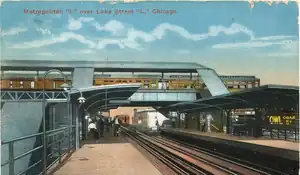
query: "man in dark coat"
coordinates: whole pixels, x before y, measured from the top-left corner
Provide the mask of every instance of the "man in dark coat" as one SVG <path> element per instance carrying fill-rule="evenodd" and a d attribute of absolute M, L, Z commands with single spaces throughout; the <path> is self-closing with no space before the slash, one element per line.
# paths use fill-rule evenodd
<path fill-rule="evenodd" d="M 113 120 L 112 123 L 114 126 L 114 136 L 118 136 L 119 134 L 120 121 L 117 115 Z"/>
<path fill-rule="evenodd" d="M 105 125 L 104 124 L 104 117 L 102 116 L 101 115 L 97 122 L 97 127 L 100 137 L 103 137 L 104 129 Z"/>

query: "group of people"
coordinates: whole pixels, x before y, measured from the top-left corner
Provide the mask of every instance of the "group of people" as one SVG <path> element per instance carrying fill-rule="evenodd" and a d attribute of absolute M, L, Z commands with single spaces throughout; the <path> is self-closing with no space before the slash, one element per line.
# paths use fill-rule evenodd
<path fill-rule="evenodd" d="M 98 137 L 104 137 L 104 131 L 106 127 L 106 132 L 109 132 L 111 127 L 112 129 L 113 127 L 113 134 L 114 136 L 118 136 L 119 134 L 119 130 L 121 122 L 117 116 L 112 119 L 112 121 L 110 117 L 99 116 L 98 120 L 94 120 L 90 119 L 89 122 L 88 128 L 89 132 L 89 134 L 92 138 L 96 140 L 100 138 Z"/>

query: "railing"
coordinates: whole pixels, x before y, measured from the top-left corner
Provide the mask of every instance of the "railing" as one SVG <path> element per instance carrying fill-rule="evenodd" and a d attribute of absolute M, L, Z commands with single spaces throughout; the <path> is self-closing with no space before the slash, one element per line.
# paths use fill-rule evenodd
<path fill-rule="evenodd" d="M 282 140 L 286 140 L 295 141 L 295 142 L 299 141 L 299 128 L 295 127 L 296 128 L 263 128 L 263 135 L 264 137 L 268 137 L 272 139 Z"/>
<path fill-rule="evenodd" d="M 65 154 L 69 153 L 71 149 L 73 149 L 75 144 L 67 144 L 74 142 L 74 134 L 75 136 L 74 130 L 75 126 L 71 126 L 70 128 L 68 127 L 64 127 L 52 130 L 46 132 L 47 144 L 47 145 L 42 144 L 37 146 L 34 148 L 21 154 L 16 156 L 14 146 L 16 142 L 18 142 L 33 138 L 42 138 L 43 133 L 39 133 L 26 136 L 6 141 L 2 141 L 2 143 L 1 147 L 8 145 L 8 160 L 1 164 L 2 172 L 4 166 L 8 165 L 8 174 L 6 175 L 21 175 L 25 174 L 30 170 L 31 170 L 38 165 L 42 163 L 45 163 L 47 166 L 47 170 L 54 165 L 57 161 L 61 164 L 61 159 Z M 47 148 L 52 147 L 51 150 L 47 155 L 47 161 L 48 162 L 43 162 L 43 156 L 41 156 L 40 160 L 37 161 L 31 164 L 25 169 L 21 170 L 21 171 L 16 173 L 15 170 L 15 162 L 20 159 L 39 150 L 40 150 L 45 146 L 47 146 Z M 65 139 L 68 139 L 66 143 L 65 143 L 68 148 L 67 147 L 67 152 L 62 152 L 64 151 L 62 147 L 64 143 Z M 71 130 L 71 134 L 69 136 L 67 131 L 70 129 Z M 56 156 L 56 159 L 49 161 L 48 160 L 52 158 Z M 35 175 L 42 174 L 43 174 L 43 170 L 39 173 Z M 57 154 L 57 156 L 54 155 Z M 50 141 L 51 143 L 48 142 Z"/>

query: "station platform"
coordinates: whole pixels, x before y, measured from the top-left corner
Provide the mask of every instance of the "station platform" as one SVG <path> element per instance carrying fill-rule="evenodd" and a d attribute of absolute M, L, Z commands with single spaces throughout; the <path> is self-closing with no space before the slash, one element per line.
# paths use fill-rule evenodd
<path fill-rule="evenodd" d="M 251 137 L 235 136 L 229 135 L 225 133 L 207 132 L 201 132 L 196 130 L 186 129 L 171 129 L 162 129 L 163 132 L 177 135 L 181 136 L 185 136 L 207 141 L 219 144 L 226 144 L 235 147 L 243 148 L 248 149 L 266 154 L 279 156 L 287 159 L 294 160 L 299 160 L 299 142 L 295 142 L 282 140 L 277 140 L 266 138 L 257 138 Z"/>
<path fill-rule="evenodd" d="M 81 148 L 73 153 L 68 159 L 65 164 L 53 173 L 53 175 L 119 175 L 161 175 L 161 173 L 152 165 L 149 160 L 124 138 L 120 137 L 112 137 L 112 134 L 110 132 L 106 132 L 104 136 L 100 138 L 97 142 L 93 141 L 89 141 L 83 144 Z"/>

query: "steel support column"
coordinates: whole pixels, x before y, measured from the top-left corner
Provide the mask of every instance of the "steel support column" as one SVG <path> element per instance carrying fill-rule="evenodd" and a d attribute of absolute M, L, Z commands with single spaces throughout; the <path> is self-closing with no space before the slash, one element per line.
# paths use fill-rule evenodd
<path fill-rule="evenodd" d="M 261 128 L 262 122 L 262 113 L 261 109 L 257 108 L 255 110 L 255 124 L 254 133 L 254 137 L 261 137 L 262 135 L 262 126 Z"/>
<path fill-rule="evenodd" d="M 231 110 L 227 110 L 226 113 L 226 133 L 229 134 L 230 133 L 230 129 L 228 128 L 230 128 L 230 124 Z"/>

